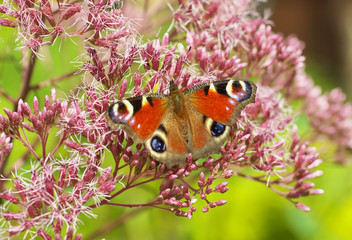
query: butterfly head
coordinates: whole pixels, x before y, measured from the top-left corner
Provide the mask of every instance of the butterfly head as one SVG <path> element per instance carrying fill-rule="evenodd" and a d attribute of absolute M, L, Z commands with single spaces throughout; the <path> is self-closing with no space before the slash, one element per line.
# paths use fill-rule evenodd
<path fill-rule="evenodd" d="M 169 87 L 170 93 L 171 94 L 178 92 L 179 92 L 179 89 L 177 84 L 172 80 L 171 79 Z"/>

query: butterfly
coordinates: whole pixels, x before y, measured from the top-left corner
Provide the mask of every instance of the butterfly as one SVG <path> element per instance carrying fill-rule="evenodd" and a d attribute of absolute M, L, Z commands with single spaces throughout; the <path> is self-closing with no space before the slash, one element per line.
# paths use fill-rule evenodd
<path fill-rule="evenodd" d="M 234 80 L 230 79 L 196 85 L 185 91 L 179 90 L 178 86 L 174 81 L 170 81 L 169 94 L 154 93 L 130 98 L 117 102 L 111 105 L 105 114 L 108 124 L 113 130 L 122 129 L 137 143 L 144 143 L 149 155 L 156 160 L 165 164 L 169 168 L 176 165 L 184 163 L 189 153 L 192 154 L 193 159 L 197 159 L 202 158 L 214 153 L 219 152 L 220 147 L 227 139 L 229 135 L 231 126 L 235 123 L 240 113 L 246 105 L 255 102 L 256 90 L 257 88 L 255 84 L 247 80 Z"/>

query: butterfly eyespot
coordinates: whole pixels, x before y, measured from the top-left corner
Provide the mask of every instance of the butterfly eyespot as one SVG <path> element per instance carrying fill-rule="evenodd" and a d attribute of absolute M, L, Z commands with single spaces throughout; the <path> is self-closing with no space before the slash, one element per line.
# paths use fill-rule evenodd
<path fill-rule="evenodd" d="M 160 137 L 156 136 L 154 137 L 153 137 L 150 143 L 151 145 L 152 150 L 156 151 L 154 152 L 158 152 L 160 153 L 165 151 L 166 150 L 166 146 L 165 143 Z"/>
<path fill-rule="evenodd" d="M 226 87 L 226 91 L 227 93 L 230 97 L 235 99 L 240 102 L 244 101 L 248 99 L 252 96 L 252 87 L 248 82 L 242 81 L 235 81 L 231 80 L 227 85 Z"/>
<path fill-rule="evenodd" d="M 214 121 L 211 126 L 210 130 L 212 135 L 216 137 L 220 136 L 225 132 L 226 126 Z"/>
<path fill-rule="evenodd" d="M 134 108 L 132 104 L 127 100 L 123 100 L 123 101 L 115 103 L 116 104 L 111 105 L 108 111 L 108 114 L 110 118 L 114 123 L 119 124 L 124 124 L 132 118 L 134 112 Z"/>
<path fill-rule="evenodd" d="M 126 123 L 124 122 L 120 119 L 121 117 L 121 115 L 119 119 L 119 111 L 123 112 L 125 105 L 122 105 L 119 109 L 119 104 L 115 104 L 111 106 L 109 110 L 109 116 L 113 122 L 114 121 L 116 123 Z"/>

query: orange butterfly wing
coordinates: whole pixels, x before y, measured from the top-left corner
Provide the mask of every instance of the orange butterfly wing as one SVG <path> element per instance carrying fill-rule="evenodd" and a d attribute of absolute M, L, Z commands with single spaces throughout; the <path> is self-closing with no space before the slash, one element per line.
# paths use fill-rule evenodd
<path fill-rule="evenodd" d="M 192 107 L 197 111 L 219 123 L 226 125 L 231 125 L 235 123 L 240 113 L 245 106 L 255 101 L 256 91 L 256 85 L 250 81 L 244 80 L 222 80 L 207 84 L 196 85 L 196 86 L 186 91 L 189 100 Z"/>
<path fill-rule="evenodd" d="M 163 119 L 165 115 L 167 107 L 167 98 L 163 95 L 155 94 L 153 95 L 141 96 L 130 98 L 116 103 L 110 106 L 110 107 L 106 114 L 106 118 L 109 124 L 113 128 L 120 128 L 127 132 L 129 136 L 133 138 L 133 140 L 139 142 L 143 142 L 147 140 L 156 130 L 159 126 Z"/>

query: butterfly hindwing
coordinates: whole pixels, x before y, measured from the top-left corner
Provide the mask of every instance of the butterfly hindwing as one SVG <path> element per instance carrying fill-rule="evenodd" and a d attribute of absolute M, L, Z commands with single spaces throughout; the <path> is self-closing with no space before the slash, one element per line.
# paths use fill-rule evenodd
<path fill-rule="evenodd" d="M 229 126 L 222 125 L 216 122 L 210 118 L 205 116 L 201 113 L 195 110 L 191 110 L 190 119 L 190 133 L 192 145 L 191 151 L 192 157 L 196 159 L 208 156 L 209 155 L 218 152 L 221 145 L 227 140 L 230 130 Z"/>
<path fill-rule="evenodd" d="M 176 118 L 174 112 L 170 111 L 167 111 L 162 122 L 157 129 L 145 143 L 145 145 L 150 155 L 155 159 L 166 164 L 169 167 L 179 164 L 184 162 L 190 150 L 189 145 L 186 138 L 184 134 L 184 127 L 180 120 Z M 189 128 L 186 126 L 187 130 Z"/>

